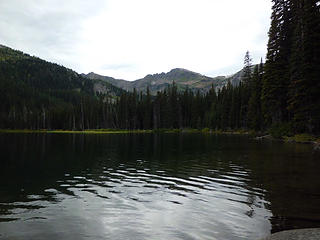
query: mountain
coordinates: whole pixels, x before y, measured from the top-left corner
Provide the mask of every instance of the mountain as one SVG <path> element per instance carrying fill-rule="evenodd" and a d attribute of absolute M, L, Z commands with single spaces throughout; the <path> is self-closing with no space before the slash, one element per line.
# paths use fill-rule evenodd
<path fill-rule="evenodd" d="M 216 127 L 218 123 L 230 122 L 222 120 L 227 116 L 232 116 L 221 110 L 226 108 L 227 104 L 241 104 L 229 109 L 241 108 L 242 101 L 232 101 L 230 87 L 222 91 L 224 98 L 217 97 L 215 91 L 210 91 L 206 94 L 194 94 L 189 91 L 184 92 L 178 91 L 188 88 L 194 91 L 207 92 L 213 84 L 216 88 L 221 88 L 229 82 L 236 86 L 241 80 L 242 71 L 229 77 L 223 76 L 212 78 L 181 68 L 174 69 L 167 73 L 153 74 L 132 82 L 102 76 L 92 73 L 88 75 L 79 74 L 72 70 L 61 66 L 4 46 L 0 46 L 0 129 L 66 129 L 73 130 L 118 128 L 123 129 L 180 128 L 186 127 L 199 128 L 206 126 Z M 145 91 L 148 86 L 153 94 L 168 87 L 167 94 L 161 93 L 154 97 L 129 92 L 122 89 Z M 240 85 L 238 91 L 234 91 L 234 98 L 240 100 L 243 92 Z M 239 126 L 239 117 L 234 126 Z M 168 86 L 174 81 L 176 86 Z M 115 84 L 122 88 L 115 87 L 110 83 Z M 216 110 L 213 114 L 212 109 Z"/>
<path fill-rule="evenodd" d="M 180 91 L 188 88 L 194 91 L 207 92 L 213 85 L 216 89 L 220 89 L 224 86 L 230 81 L 232 85 L 238 85 L 241 79 L 242 71 L 237 72 L 237 73 L 230 76 L 218 76 L 213 78 L 202 75 L 198 73 L 194 72 L 181 68 L 173 69 L 167 73 L 150 74 L 141 79 L 133 81 L 128 81 L 120 79 L 115 79 L 111 77 L 105 76 L 100 75 L 92 72 L 88 74 L 82 74 L 82 76 L 91 79 L 97 79 L 102 80 L 125 90 L 130 91 L 136 90 L 145 92 L 148 86 L 151 94 L 155 95 L 159 91 L 163 90 L 174 81 Z"/>
<path fill-rule="evenodd" d="M 14 50 L 6 46 L 0 45 L 0 60 L 2 73 L 0 77 L 5 78 L 10 78 L 24 83 L 29 87 L 45 90 L 56 89 L 70 90 L 90 93 L 90 94 L 94 95 L 98 93 L 110 96 L 118 96 L 124 91 L 116 87 L 107 82 L 96 79 L 91 81 L 72 70 L 56 64 L 48 62 L 39 58 L 31 56 L 20 51 Z M 9 77 L 9 73 L 13 74 Z"/>
<path fill-rule="evenodd" d="M 31 56 L 20 51 L 14 50 L 1 44 L 0 49 L 0 128 L 9 128 L 13 126 L 16 128 L 27 128 L 32 129 L 37 128 L 63 128 L 61 124 L 65 122 L 70 123 L 68 128 L 84 128 L 84 113 L 91 113 L 99 107 L 99 101 L 113 101 L 125 91 L 116 87 L 105 81 L 96 79 L 92 80 L 84 77 L 72 70 L 64 67 L 57 64 L 48 62 L 39 58 Z M 87 116 L 86 123 L 94 128 L 93 121 L 97 121 L 91 116 Z"/>

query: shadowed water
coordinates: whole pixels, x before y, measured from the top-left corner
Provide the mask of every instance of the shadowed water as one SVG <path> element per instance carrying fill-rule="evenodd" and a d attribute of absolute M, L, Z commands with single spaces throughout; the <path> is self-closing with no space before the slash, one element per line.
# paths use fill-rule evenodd
<path fill-rule="evenodd" d="M 230 136 L 211 136 L 193 134 L 137 135 L 71 135 L 37 134 L 0 134 L 0 239 L 181 239 L 258 239 L 274 231 L 303 227 L 320 227 L 320 182 L 319 171 L 320 167 L 319 154 L 312 152 L 312 146 L 275 142 L 260 142 L 252 140 L 248 137 Z"/>

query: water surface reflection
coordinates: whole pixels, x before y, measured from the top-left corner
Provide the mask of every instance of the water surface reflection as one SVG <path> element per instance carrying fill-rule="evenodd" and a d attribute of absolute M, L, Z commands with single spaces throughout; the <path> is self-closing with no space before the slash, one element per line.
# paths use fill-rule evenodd
<path fill-rule="evenodd" d="M 0 237 L 6 239 L 179 239 L 257 239 L 264 236 L 273 230 L 304 226 L 320 225 L 319 195 L 316 189 L 320 189 L 319 180 L 315 170 L 320 167 L 315 155 L 311 153 L 309 146 L 305 146 L 253 141 L 246 137 L 224 136 L 206 136 L 193 134 L 167 135 L 45 135 L 1 134 L 0 139 L 1 160 L 0 209 Z M 301 206 L 294 212 L 293 210 L 297 205 Z M 292 206 L 288 204 L 288 200 L 293 201 Z M 304 194 L 309 194 L 306 200 Z"/>

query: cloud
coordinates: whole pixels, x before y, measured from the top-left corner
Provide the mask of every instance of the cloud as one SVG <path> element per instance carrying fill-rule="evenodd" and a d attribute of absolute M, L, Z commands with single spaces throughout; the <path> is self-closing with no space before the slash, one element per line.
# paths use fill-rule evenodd
<path fill-rule="evenodd" d="M 100 74 L 131 80 L 142 77 L 149 73 L 164 72 L 176 67 L 182 67 L 205 74 L 230 74 L 238 70 L 242 67 L 245 51 L 249 49 L 255 62 L 259 62 L 266 52 L 267 34 L 269 26 L 271 10 L 271 2 L 263 0 L 228 0 L 224 1 L 210 0 L 95 0 L 88 1 L 82 0 L 28 0 L 28 4 L 22 0 L 0 1 L 0 43 L 22 50 L 50 61 L 53 61 L 74 69 L 79 72 L 87 72 L 94 71 Z"/>
<path fill-rule="evenodd" d="M 0 39 L 1 43 L 17 49 L 22 50 L 34 55 L 53 61 L 65 63 L 71 63 L 77 60 L 77 57 L 73 57 L 78 53 L 77 45 L 80 40 L 83 23 L 92 16 L 99 13 L 100 6 L 104 6 L 103 1 L 99 0 L 90 1 L 84 1 L 70 0 L 66 1 L 58 0 L 53 1 L 47 0 L 28 0 L 28 2 L 21 0 L 0 1 L 0 30 L 1 28 Z"/>
<path fill-rule="evenodd" d="M 134 65 L 128 64 L 104 64 L 106 65 L 102 65 L 101 68 L 102 69 L 108 70 L 112 69 L 117 70 L 130 69 L 134 68 Z"/>

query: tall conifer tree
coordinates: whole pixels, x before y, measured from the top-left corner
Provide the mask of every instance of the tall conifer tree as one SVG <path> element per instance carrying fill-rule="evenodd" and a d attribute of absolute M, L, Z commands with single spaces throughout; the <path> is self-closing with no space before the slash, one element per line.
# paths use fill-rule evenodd
<path fill-rule="evenodd" d="M 297 132 L 302 132 L 306 131 L 311 132 L 318 132 L 320 128 L 319 124 L 320 120 L 320 22 L 319 1 L 315 0 L 292 0 L 292 7 L 294 11 L 294 19 L 295 26 L 292 47 L 292 52 L 290 60 L 290 79 L 288 107 L 293 116 L 293 122 Z"/>
<path fill-rule="evenodd" d="M 289 80 L 289 61 L 291 48 L 292 22 L 291 24 L 292 16 L 292 9 L 290 6 L 290 1 L 284 0 L 273 0 L 272 14 L 271 19 L 271 26 L 269 32 L 268 51 L 265 66 L 265 74 L 263 83 L 262 96 L 264 116 L 268 125 L 288 121 L 287 104 L 287 100 Z"/>

